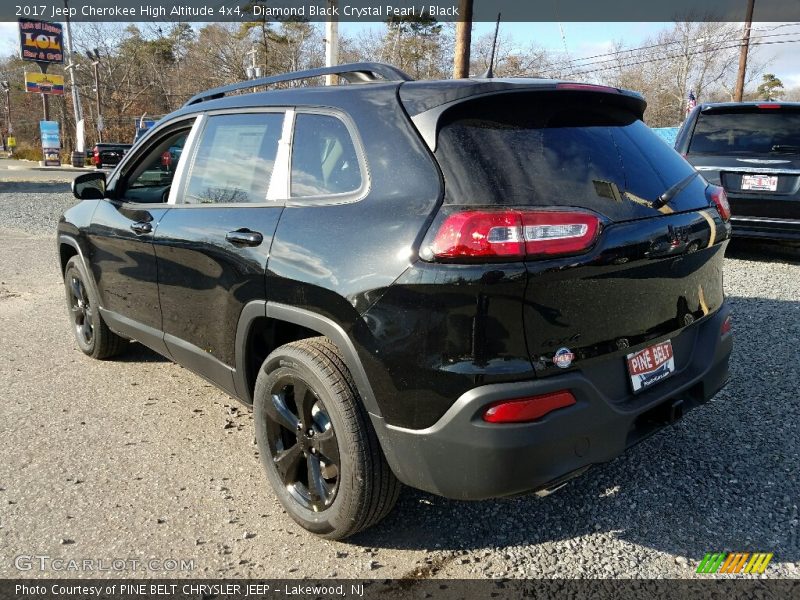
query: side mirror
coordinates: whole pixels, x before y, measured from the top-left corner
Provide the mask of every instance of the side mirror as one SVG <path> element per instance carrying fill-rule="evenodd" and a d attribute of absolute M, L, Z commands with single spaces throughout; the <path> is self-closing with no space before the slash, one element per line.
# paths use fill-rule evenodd
<path fill-rule="evenodd" d="M 106 190 L 106 180 L 105 173 L 101 172 L 91 172 L 82 174 L 75 178 L 72 183 L 72 191 L 74 196 L 81 200 L 104 199 Z"/>

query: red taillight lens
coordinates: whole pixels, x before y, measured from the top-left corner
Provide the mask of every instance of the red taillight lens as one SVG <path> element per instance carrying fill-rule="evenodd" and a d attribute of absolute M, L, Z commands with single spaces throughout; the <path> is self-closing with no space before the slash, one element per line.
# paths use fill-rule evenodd
<path fill-rule="evenodd" d="M 490 423 L 521 423 L 534 421 L 541 418 L 555 410 L 576 404 L 576 400 L 572 393 L 566 390 L 537 396 L 503 401 L 492 404 L 483 414 L 483 420 Z"/>
<path fill-rule="evenodd" d="M 530 256 L 551 256 L 584 252 L 592 246 L 600 230 L 600 220 L 598 216 L 584 211 L 566 210 L 518 211 L 514 210 L 494 211 L 468 210 L 449 214 L 439 227 L 429 249 L 429 257 L 443 259 L 494 258 L 520 259 Z"/>
<path fill-rule="evenodd" d="M 169 167 L 171 163 L 171 156 L 169 151 L 164 151 L 161 156 L 161 160 L 162 166 L 167 167 Z"/>
<path fill-rule="evenodd" d="M 780 109 L 781 105 L 780 104 L 770 103 L 760 103 L 762 104 L 757 104 L 757 108 L 762 109 Z"/>
<path fill-rule="evenodd" d="M 441 258 L 474 257 L 524 257 L 524 243 L 522 239 L 522 223 L 519 213 L 512 211 L 497 212 L 479 211 L 465 211 L 449 215 L 442 224 L 437 232 L 431 247 L 434 256 Z"/>
<path fill-rule="evenodd" d="M 728 222 L 731 216 L 731 211 L 726 192 L 722 187 L 714 185 L 709 185 L 706 190 L 707 197 L 709 198 L 709 201 L 714 203 L 723 221 Z"/>
<path fill-rule="evenodd" d="M 724 320 L 722 324 L 720 333 L 721 337 L 722 337 L 730 333 L 732 329 L 732 318 L 729 314 Z"/>

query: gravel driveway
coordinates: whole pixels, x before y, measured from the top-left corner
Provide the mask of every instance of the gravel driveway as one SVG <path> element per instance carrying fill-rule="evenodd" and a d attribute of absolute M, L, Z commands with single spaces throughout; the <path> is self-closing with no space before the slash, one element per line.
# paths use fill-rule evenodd
<path fill-rule="evenodd" d="M 0 576 L 81 576 L 70 572 L 18 571 L 13 564 L 18 555 L 47 555 L 55 558 L 192 560 L 194 569 L 183 572 L 123 570 L 119 576 L 289 577 L 690 577 L 706 552 L 733 551 L 775 552 L 767 575 L 800 578 L 799 501 L 800 493 L 800 257 L 749 246 L 737 248 L 726 262 L 726 288 L 735 313 L 735 344 L 731 382 L 713 401 L 609 464 L 596 467 L 551 497 L 470 503 L 452 501 L 405 489 L 395 511 L 382 524 L 344 543 L 321 541 L 291 523 L 267 489 L 256 454 L 249 411 L 196 376 L 139 346 L 117 362 L 95 362 L 80 354 L 69 330 L 56 260 L 53 233 L 58 214 L 73 202 L 64 184 L 0 184 L 0 457 Z"/>

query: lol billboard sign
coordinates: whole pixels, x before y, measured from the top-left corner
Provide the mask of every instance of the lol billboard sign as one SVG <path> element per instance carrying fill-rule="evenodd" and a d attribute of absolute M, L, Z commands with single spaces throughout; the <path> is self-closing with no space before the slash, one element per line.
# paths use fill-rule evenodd
<path fill-rule="evenodd" d="M 61 24 L 29 19 L 19 19 L 20 42 L 22 59 L 44 63 L 64 63 L 63 36 Z"/>

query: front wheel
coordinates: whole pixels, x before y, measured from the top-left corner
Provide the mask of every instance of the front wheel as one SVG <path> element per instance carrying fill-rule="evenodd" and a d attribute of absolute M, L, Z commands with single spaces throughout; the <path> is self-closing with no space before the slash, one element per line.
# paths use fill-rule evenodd
<path fill-rule="evenodd" d="M 67 263 L 64 274 L 64 280 L 68 310 L 78 346 L 86 355 L 99 359 L 109 358 L 121 353 L 127 346 L 128 341 L 111 331 L 100 316 L 98 299 L 89 283 L 89 279 L 78 256 L 74 256 Z"/>
<path fill-rule="evenodd" d="M 270 354 L 262 366 L 255 385 L 254 412 L 259 453 L 269 480 L 279 500 L 292 518 L 310 532 L 331 539 L 343 539 L 378 522 L 392 509 L 399 492 L 399 484 L 388 466 L 366 412 L 361 404 L 351 377 L 337 348 L 326 338 L 313 338 L 281 346 Z"/>

